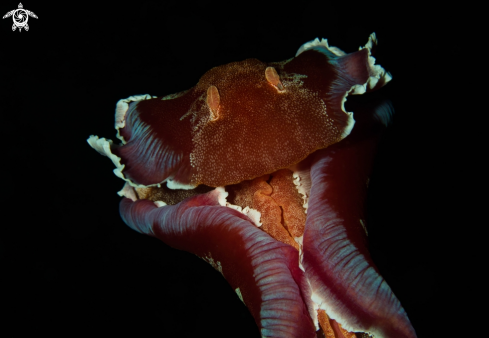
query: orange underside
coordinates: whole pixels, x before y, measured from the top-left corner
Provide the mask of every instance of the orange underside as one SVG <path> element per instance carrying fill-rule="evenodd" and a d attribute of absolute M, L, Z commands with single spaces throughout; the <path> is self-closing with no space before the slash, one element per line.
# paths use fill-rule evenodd
<path fill-rule="evenodd" d="M 318 318 L 319 324 L 326 338 L 357 338 L 356 334 L 348 331 L 342 328 L 341 325 L 334 320 L 329 318 L 324 309 L 318 309 Z"/>
<path fill-rule="evenodd" d="M 261 213 L 261 229 L 277 240 L 290 245 L 299 250 L 299 244 L 293 239 L 303 235 L 305 225 L 306 215 L 303 206 L 303 200 L 296 188 L 293 181 L 292 171 L 284 169 L 273 173 L 261 176 L 250 181 L 245 181 L 235 185 L 227 186 L 225 190 L 229 192 L 228 202 L 243 208 L 247 206 L 257 210 Z"/>

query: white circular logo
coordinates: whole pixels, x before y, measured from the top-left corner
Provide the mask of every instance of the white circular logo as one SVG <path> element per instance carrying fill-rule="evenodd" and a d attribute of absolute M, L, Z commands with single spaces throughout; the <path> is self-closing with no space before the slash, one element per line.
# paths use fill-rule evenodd
<path fill-rule="evenodd" d="M 17 27 L 22 27 L 26 25 L 28 20 L 28 16 L 25 10 L 21 9 L 16 9 L 13 15 L 14 24 L 15 23 Z"/>
<path fill-rule="evenodd" d="M 8 12 L 8 13 L 3 16 L 3 19 L 12 16 L 13 21 L 12 30 L 14 31 L 18 28 L 20 33 L 23 27 L 27 32 L 29 29 L 29 27 L 27 23 L 28 22 L 28 18 L 29 16 L 37 19 L 38 17 L 32 12 L 28 10 L 24 9 L 22 3 L 19 3 L 18 8 Z"/>

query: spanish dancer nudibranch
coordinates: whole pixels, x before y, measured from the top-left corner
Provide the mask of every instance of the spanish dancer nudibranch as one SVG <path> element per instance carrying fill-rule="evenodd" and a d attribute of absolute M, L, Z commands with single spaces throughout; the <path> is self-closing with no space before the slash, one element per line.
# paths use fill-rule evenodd
<path fill-rule="evenodd" d="M 134 230 L 158 238 L 173 248 L 192 252 L 208 262 L 223 275 L 252 314 L 263 337 L 304 337 L 351 338 L 355 337 L 414 338 L 416 334 L 403 308 L 373 263 L 367 248 L 367 232 L 364 209 L 368 180 L 377 143 L 393 112 L 391 105 L 386 100 L 374 107 L 360 107 L 353 112 L 346 112 L 344 105 L 348 95 L 357 95 L 378 89 L 391 80 L 391 75 L 375 62 L 370 50 L 378 43 L 373 33 L 367 43 L 356 52 L 348 54 L 322 40 L 316 39 L 301 46 L 295 57 L 281 62 L 264 63 L 253 58 L 213 68 L 203 75 L 195 87 L 183 92 L 162 97 L 146 95 L 133 96 L 116 103 L 115 126 L 120 144 L 91 135 L 87 143 L 114 162 L 116 175 L 126 182 L 121 191 L 120 213 L 125 223 Z"/>

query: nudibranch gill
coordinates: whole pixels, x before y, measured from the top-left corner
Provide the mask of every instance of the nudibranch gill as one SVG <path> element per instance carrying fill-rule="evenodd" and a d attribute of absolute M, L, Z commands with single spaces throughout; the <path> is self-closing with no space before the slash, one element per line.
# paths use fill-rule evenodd
<path fill-rule="evenodd" d="M 132 96 L 116 103 L 115 126 L 120 144 L 91 135 L 87 142 L 100 153 L 110 158 L 116 166 L 115 174 L 126 182 L 119 195 L 124 197 L 120 204 L 120 213 L 125 223 L 136 231 L 156 237 L 174 248 L 191 252 L 208 262 L 223 275 L 252 314 L 263 337 L 304 337 L 351 338 L 355 337 L 414 338 L 416 334 L 403 308 L 379 273 L 368 252 L 364 204 L 372 162 L 379 136 L 390 121 L 393 110 L 388 101 L 355 107 L 353 112 L 347 112 L 344 105 L 347 97 L 378 89 L 390 81 L 391 75 L 375 62 L 371 51 L 378 41 L 373 33 L 365 46 L 350 54 L 329 45 L 325 39 L 316 39 L 301 46 L 295 57 L 281 62 L 264 63 L 255 58 L 216 67 L 204 74 L 195 87 L 180 93 L 159 97 L 147 95 Z"/>

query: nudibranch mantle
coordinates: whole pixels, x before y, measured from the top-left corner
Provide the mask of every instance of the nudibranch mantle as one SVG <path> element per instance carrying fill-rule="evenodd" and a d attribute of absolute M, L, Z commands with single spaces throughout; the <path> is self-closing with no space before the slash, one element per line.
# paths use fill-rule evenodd
<path fill-rule="evenodd" d="M 374 63 L 370 50 L 376 39 L 373 33 L 366 46 L 354 54 L 343 54 L 336 48 L 329 47 L 326 40 L 316 40 L 301 47 L 296 57 L 285 61 L 266 64 L 253 58 L 213 68 L 204 75 L 195 87 L 183 92 L 160 98 L 148 95 L 135 96 L 119 101 L 116 110 L 117 137 L 122 141 L 122 145 L 115 145 L 106 140 L 93 136 L 88 141 L 95 149 L 111 158 L 116 166 L 115 174 L 134 187 L 158 186 L 165 182 L 170 189 L 192 189 L 200 184 L 216 187 L 238 183 L 296 164 L 314 151 L 338 142 L 349 134 L 354 124 L 353 114 L 345 111 L 344 103 L 348 94 L 360 94 L 383 85 L 391 79 L 390 74 Z"/>
<path fill-rule="evenodd" d="M 279 62 L 264 63 L 253 58 L 216 67 L 204 74 L 195 87 L 182 92 L 161 97 L 146 95 L 133 96 L 119 101 L 116 107 L 115 126 L 120 144 L 92 135 L 87 142 L 100 153 L 110 158 L 116 166 L 115 174 L 126 182 L 119 195 L 124 197 L 120 205 L 120 213 L 125 223 L 136 231 L 156 237 L 174 248 L 191 252 L 208 262 L 223 275 L 253 315 L 263 337 L 315 337 L 318 329 L 328 338 L 347 338 L 371 336 L 378 338 L 416 338 L 415 333 L 401 305 L 378 272 L 368 253 L 364 208 L 364 201 L 375 148 L 380 134 L 391 118 L 392 106 L 384 102 L 374 107 L 354 108 L 355 117 L 343 107 L 347 97 L 378 89 L 391 80 L 391 75 L 376 63 L 370 52 L 378 41 L 373 33 L 365 46 L 350 55 L 328 44 L 327 40 L 316 39 L 301 46 L 294 58 Z"/>

